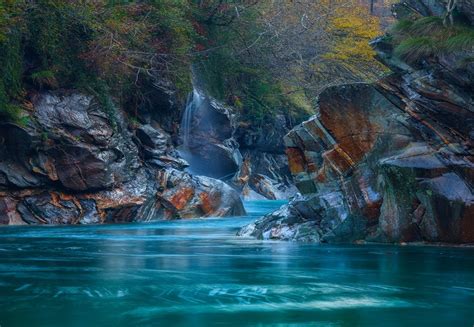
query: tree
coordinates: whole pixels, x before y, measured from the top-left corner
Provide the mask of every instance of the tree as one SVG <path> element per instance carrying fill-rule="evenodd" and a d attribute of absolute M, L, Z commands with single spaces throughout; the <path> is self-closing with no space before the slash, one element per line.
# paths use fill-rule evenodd
<path fill-rule="evenodd" d="M 219 25 L 210 26 L 210 32 L 206 55 L 203 60 L 206 69 L 214 74 L 207 80 L 219 80 L 217 95 L 224 99 L 240 99 L 245 113 L 249 107 L 270 113 L 289 106 L 298 107 L 303 110 L 313 107 L 316 99 L 321 90 L 329 85 L 358 81 L 376 80 L 386 69 L 373 58 L 375 54 L 369 45 L 370 40 L 381 34 L 378 18 L 370 15 L 368 8 L 353 0 L 298 0 L 276 0 L 259 2 L 238 12 L 230 25 L 223 27 Z M 230 0 L 227 5 L 232 7 Z M 267 92 L 273 92 L 272 96 Z"/>

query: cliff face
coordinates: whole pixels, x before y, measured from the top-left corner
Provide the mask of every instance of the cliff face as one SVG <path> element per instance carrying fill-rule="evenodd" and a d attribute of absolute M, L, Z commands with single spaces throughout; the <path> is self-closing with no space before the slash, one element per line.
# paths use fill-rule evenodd
<path fill-rule="evenodd" d="M 295 199 L 287 206 L 244 228 L 239 234 L 266 238 L 323 242 L 348 242 L 362 240 L 380 242 L 414 242 L 418 241 L 460 243 L 474 243 L 474 154 L 473 149 L 474 125 L 474 62 L 468 60 L 473 53 L 461 52 L 427 59 L 413 68 L 393 57 L 391 46 L 380 39 L 374 44 L 380 58 L 397 73 L 374 84 L 355 84 L 328 88 L 319 98 L 319 110 L 316 116 L 296 127 L 285 138 L 290 166 L 296 185 L 303 196 Z M 410 11 L 421 1 L 411 1 Z"/>
<path fill-rule="evenodd" d="M 236 129 L 236 139 L 239 145 L 243 160 L 238 173 L 234 177 L 232 183 L 240 190 L 245 198 L 250 200 L 255 199 L 264 198 L 272 200 L 279 199 L 288 199 L 298 192 L 292 180 L 291 174 L 288 167 L 288 159 L 285 153 L 285 145 L 283 141 L 285 134 L 289 132 L 288 122 L 285 116 L 281 114 L 275 116 L 271 122 L 256 130 L 248 127 L 242 124 Z"/>
<path fill-rule="evenodd" d="M 140 221 L 155 219 L 189 218 L 193 217 L 238 215 L 243 214 L 244 210 L 238 193 L 222 182 L 210 178 L 193 176 L 183 171 L 187 163 L 180 159 L 172 144 L 171 137 L 163 128 L 171 129 L 171 124 L 155 112 L 142 113 L 143 123 L 128 124 L 122 111 L 107 115 L 92 97 L 72 91 L 68 92 L 42 93 L 33 98 L 28 123 L 23 127 L 12 124 L 1 124 L 0 129 L 0 224 L 77 224 Z M 154 108 L 159 112 L 166 112 L 170 108 Z M 165 99 L 161 105 L 171 106 L 170 102 Z"/>

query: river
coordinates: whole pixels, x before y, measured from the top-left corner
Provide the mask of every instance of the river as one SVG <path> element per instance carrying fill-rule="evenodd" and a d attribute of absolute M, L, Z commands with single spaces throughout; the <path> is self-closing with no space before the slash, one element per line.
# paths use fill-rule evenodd
<path fill-rule="evenodd" d="M 21 326 L 312 326 L 474 326 L 474 248 L 376 245 L 316 245 L 254 240 L 234 236 L 238 228 L 282 204 L 276 201 L 258 201 L 245 203 L 249 214 L 245 217 L 172 221 L 116 225 L 78 226 L 0 227 L 0 323 L 2 327 Z"/>

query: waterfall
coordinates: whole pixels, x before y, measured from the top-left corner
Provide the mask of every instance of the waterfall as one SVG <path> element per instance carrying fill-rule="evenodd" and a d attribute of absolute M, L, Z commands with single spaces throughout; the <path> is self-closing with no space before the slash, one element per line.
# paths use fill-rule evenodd
<path fill-rule="evenodd" d="M 193 126 L 193 119 L 195 111 L 202 105 L 205 99 L 204 95 L 199 92 L 196 88 L 193 88 L 193 92 L 189 94 L 187 101 L 186 107 L 182 118 L 180 136 L 182 140 L 183 144 L 183 150 L 189 150 L 190 144 L 190 137 Z"/>
<path fill-rule="evenodd" d="M 239 169 L 241 158 L 237 143 L 233 138 L 234 127 L 232 110 L 208 94 L 202 86 L 193 69 L 193 90 L 188 97 L 181 121 L 180 134 L 181 145 L 178 149 L 181 157 L 188 162 L 189 166 L 186 170 L 192 174 L 201 175 L 226 180 L 230 180 Z"/>

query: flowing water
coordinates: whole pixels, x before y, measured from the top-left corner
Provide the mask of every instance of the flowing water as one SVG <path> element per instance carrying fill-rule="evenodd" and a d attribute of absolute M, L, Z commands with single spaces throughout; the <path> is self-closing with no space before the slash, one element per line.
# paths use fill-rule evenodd
<path fill-rule="evenodd" d="M 203 105 L 205 98 L 195 87 L 190 95 L 189 95 L 184 113 L 182 118 L 181 127 L 181 136 L 183 144 L 181 149 L 185 152 L 189 151 L 191 133 L 193 126 L 193 122 L 194 112 L 199 109 L 200 106 Z"/>
<path fill-rule="evenodd" d="M 0 323 L 1 327 L 20 326 L 289 326 L 474 326 L 474 248 L 408 247 L 373 245 L 316 245 L 261 241 L 235 237 L 238 228 L 282 203 L 269 201 L 247 203 L 249 215 L 245 217 L 220 219 L 203 219 L 142 224 L 94 226 L 40 227 L 5 227 L 0 229 Z"/>

